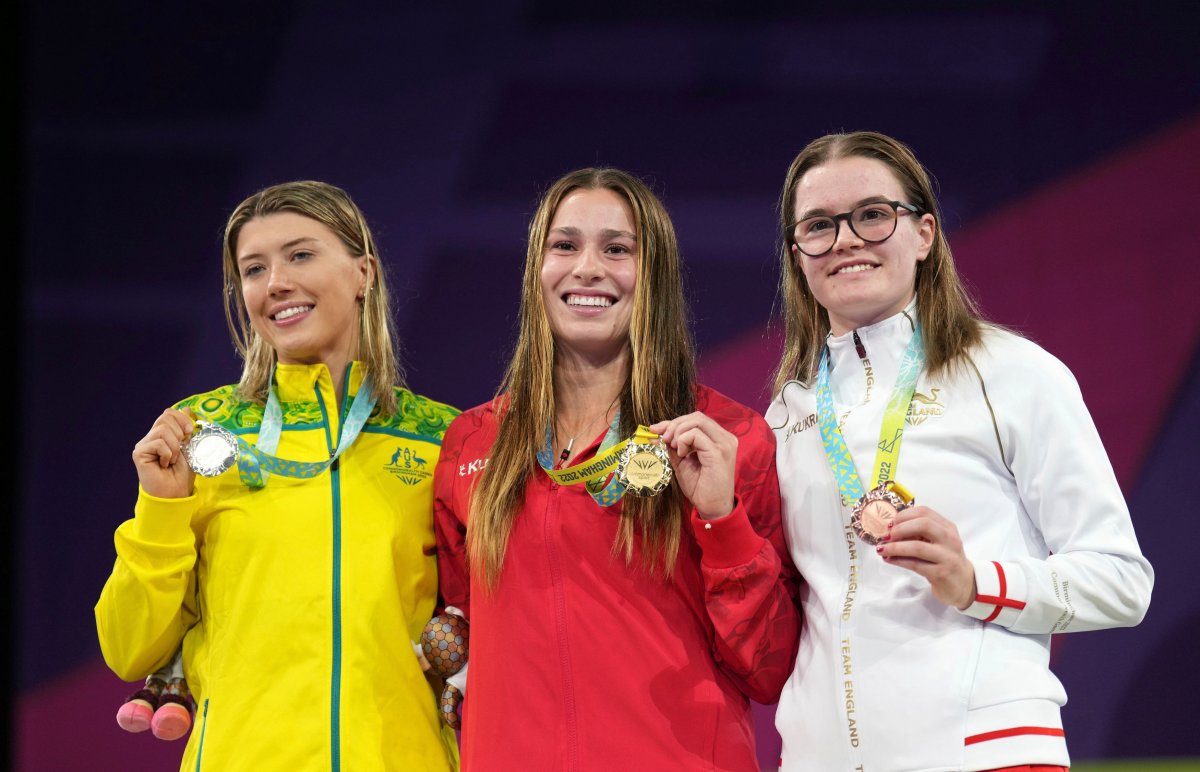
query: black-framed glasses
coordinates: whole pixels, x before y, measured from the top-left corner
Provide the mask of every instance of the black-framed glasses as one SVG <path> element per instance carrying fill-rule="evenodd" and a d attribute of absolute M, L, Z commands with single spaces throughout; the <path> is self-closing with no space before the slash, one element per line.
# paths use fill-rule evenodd
<path fill-rule="evenodd" d="M 794 223 L 788 230 L 785 238 L 808 257 L 821 257 L 832 250 L 837 240 L 841 221 L 845 221 L 852 232 L 863 241 L 869 243 L 879 243 L 885 241 L 894 234 L 901 211 L 916 214 L 922 214 L 919 207 L 901 201 L 878 201 L 861 205 L 850 211 L 830 216 L 822 215 L 805 218 Z"/>

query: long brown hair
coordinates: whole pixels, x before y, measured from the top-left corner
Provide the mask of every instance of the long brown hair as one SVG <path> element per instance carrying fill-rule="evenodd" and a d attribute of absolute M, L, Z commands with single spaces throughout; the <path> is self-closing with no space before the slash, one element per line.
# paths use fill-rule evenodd
<path fill-rule="evenodd" d="M 901 185 L 909 202 L 935 217 L 935 239 L 926 259 L 917 263 L 915 279 L 918 318 L 922 328 L 928 372 L 937 374 L 956 363 L 981 341 L 982 323 L 978 308 L 957 273 L 949 244 L 941 228 L 942 217 L 928 173 L 905 144 L 887 135 L 866 131 L 846 134 L 830 134 L 814 140 L 799 153 L 788 169 L 779 205 L 781 242 L 779 254 L 781 267 L 779 293 L 783 301 L 785 340 L 781 361 L 774 377 L 773 393 L 778 393 L 787 381 L 797 379 L 809 385 L 815 374 L 830 325 L 827 311 L 819 305 L 793 255 L 787 230 L 793 222 L 797 185 L 807 172 L 832 160 L 854 156 L 878 160 L 888 166 Z"/>
<path fill-rule="evenodd" d="M 256 218 L 282 212 L 293 212 L 320 222 L 335 234 L 353 257 L 375 261 L 375 271 L 370 287 L 358 304 L 358 351 L 355 358 L 364 362 L 366 373 L 372 375 L 373 391 L 379 411 L 392 415 L 397 409 L 393 387 L 404 385 L 398 362 L 384 270 L 374 241 L 363 213 L 344 190 L 320 181 L 294 181 L 268 187 L 250 196 L 237 206 L 227 221 L 223 244 L 223 268 L 225 287 L 225 315 L 233 342 L 245 362 L 237 393 L 244 399 L 265 403 L 272 371 L 277 361 L 277 352 L 252 328 L 244 301 L 236 255 L 238 238 L 243 227 Z"/>
<path fill-rule="evenodd" d="M 557 413 L 554 386 L 555 344 L 547 317 L 540 277 L 547 233 L 558 206 L 570 192 L 580 189 L 607 189 L 619 195 L 630 207 L 636 227 L 638 268 L 629 332 L 630 366 L 625 387 L 619 396 L 621 436 L 631 435 L 638 424 L 649 424 L 694 410 L 694 364 L 677 240 L 672 223 L 663 204 L 642 181 L 623 171 L 610 168 L 584 168 L 561 177 L 542 197 L 529 226 L 517 345 L 493 404 L 499 420 L 498 435 L 472 497 L 467 532 L 468 554 L 473 571 L 490 591 L 499 581 L 512 528 L 522 506 L 529 477 L 538 472 L 536 456 Z M 622 499 L 620 526 L 612 549 L 632 564 L 635 534 L 641 537 L 643 563 L 669 576 L 678 555 L 684 500 L 676 484 L 657 497 L 644 499 L 628 496 Z"/>

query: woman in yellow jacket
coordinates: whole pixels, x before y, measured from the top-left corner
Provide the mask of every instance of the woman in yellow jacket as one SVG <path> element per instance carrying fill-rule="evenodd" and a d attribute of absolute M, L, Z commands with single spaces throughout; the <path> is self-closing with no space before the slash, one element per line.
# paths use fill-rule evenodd
<path fill-rule="evenodd" d="M 445 428 L 458 411 L 393 385 L 399 381 L 384 279 L 375 245 L 361 211 L 341 189 L 319 182 L 292 182 L 268 188 L 243 201 L 229 218 L 224 241 L 227 321 L 245 364 L 241 382 L 183 400 L 162 414 L 132 452 L 141 487 L 133 516 L 116 531 L 117 562 L 95 609 L 104 660 L 124 680 L 138 680 L 168 662 L 182 642 L 184 670 L 198 709 L 182 770 L 433 770 L 458 768 L 456 737 L 438 718 L 436 698 L 411 648 L 434 611 L 437 587 L 432 520 L 432 474 Z"/>

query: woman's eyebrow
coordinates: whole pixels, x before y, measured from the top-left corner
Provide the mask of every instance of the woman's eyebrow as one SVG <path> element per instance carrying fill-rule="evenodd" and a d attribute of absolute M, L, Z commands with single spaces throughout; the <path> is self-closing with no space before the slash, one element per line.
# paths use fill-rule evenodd
<path fill-rule="evenodd" d="M 798 222 L 816 216 L 832 216 L 830 212 L 823 208 L 814 208 L 807 211 L 795 220 Z M 851 208 L 851 210 L 870 203 L 886 202 L 890 200 L 885 196 L 879 195 L 875 195 L 857 201 Z"/>
<path fill-rule="evenodd" d="M 314 243 L 319 243 L 318 239 L 314 237 L 303 236 L 285 243 L 279 247 L 283 250 L 290 249 L 301 244 L 309 242 Z M 243 254 L 236 259 L 240 262 L 247 260 L 261 258 L 262 256 L 257 253 Z"/>

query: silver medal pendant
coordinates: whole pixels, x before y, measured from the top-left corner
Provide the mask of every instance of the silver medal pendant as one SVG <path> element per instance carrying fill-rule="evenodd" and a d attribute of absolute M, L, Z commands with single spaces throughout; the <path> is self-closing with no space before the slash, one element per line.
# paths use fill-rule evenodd
<path fill-rule="evenodd" d="M 219 425 L 202 421 L 197 423 L 198 429 L 184 448 L 184 454 L 189 465 L 196 474 L 206 477 L 214 477 L 224 473 L 237 462 L 239 455 L 239 447 L 237 437 L 230 431 Z"/>

